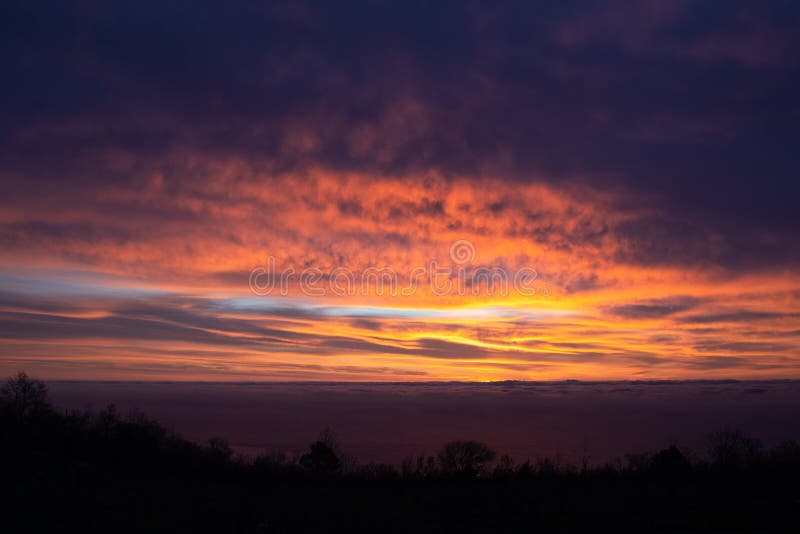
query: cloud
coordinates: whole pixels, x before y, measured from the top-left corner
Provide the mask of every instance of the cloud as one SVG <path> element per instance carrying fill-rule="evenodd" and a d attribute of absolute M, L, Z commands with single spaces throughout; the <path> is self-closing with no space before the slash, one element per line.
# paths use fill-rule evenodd
<path fill-rule="evenodd" d="M 636 319 L 659 318 L 676 314 L 695 308 L 699 303 L 698 299 L 690 297 L 669 297 L 671 298 L 658 299 L 642 302 L 613 306 L 608 307 L 608 312 L 612 314 L 620 317 Z"/>
<path fill-rule="evenodd" d="M 799 136 L 798 6 L 788 3 L 647 1 L 633 6 L 594 1 L 506 6 L 455 3 L 329 6 L 325 1 L 215 4 L 199 0 L 188 9 L 147 0 L 109 7 L 69 2 L 56 6 L 6 1 L 0 17 L 6 61 L 0 96 L 14 105 L 0 122 L 0 284 L 0 330 L 12 341 L 5 354 L 37 361 L 65 361 L 59 350 L 99 370 L 104 357 L 142 371 L 164 354 L 163 369 L 186 365 L 212 372 L 217 363 L 232 374 L 269 369 L 284 376 L 359 373 L 360 365 L 382 376 L 423 376 L 447 379 L 674 374 L 787 372 L 798 353 L 797 269 L 800 255 L 796 140 Z M 414 294 L 393 300 L 374 291 L 343 298 L 310 299 L 300 288 L 298 272 L 314 267 L 328 283 L 335 269 L 391 268 L 406 285 L 417 267 L 452 264 L 448 247 L 457 240 L 470 241 L 477 254 L 466 270 L 534 268 L 536 295 L 435 295 L 425 279 Z M 258 300 L 248 290 L 248 274 L 271 256 L 280 270 L 295 270 L 284 295 Z"/>
<path fill-rule="evenodd" d="M 766 321 L 770 321 L 778 319 L 798 317 L 797 313 L 776 312 L 755 310 L 738 310 L 736 311 L 690 315 L 680 318 L 680 321 L 686 323 L 704 324 L 711 323 L 745 323 Z"/>
<path fill-rule="evenodd" d="M 445 176 L 504 176 L 510 179 L 631 190 L 634 201 L 657 211 L 657 218 L 634 223 L 648 228 L 642 256 L 629 249 L 631 261 L 688 261 L 694 258 L 732 266 L 763 251 L 773 263 L 788 249 L 794 262 L 797 251 L 791 238 L 800 223 L 790 199 L 797 194 L 792 140 L 797 135 L 795 94 L 800 80 L 789 59 L 798 48 L 795 8 L 745 1 L 703 7 L 696 3 L 649 2 L 623 7 L 588 1 L 575 10 L 565 6 L 469 7 L 443 2 L 435 8 L 407 5 L 334 10 L 321 2 L 310 2 L 289 17 L 281 4 L 234 5 L 223 11 L 203 1 L 190 10 L 168 9 L 151 1 L 101 10 L 81 5 L 65 6 L 62 13 L 24 3 L 7 3 L 3 19 L 10 59 L 4 97 L 17 105 L 3 125 L 3 176 L 16 184 L 20 198 L 57 190 L 70 196 L 98 185 L 141 188 L 148 179 L 162 184 L 162 195 L 184 195 L 206 171 L 196 158 L 249 163 L 265 177 L 290 172 L 364 173 L 374 177 L 424 175 L 434 169 Z M 389 206 L 397 214 L 442 216 L 445 208 L 434 189 L 412 206 Z M 81 227 L 37 228 L 34 220 L 8 231 L 22 239 L 23 232 L 82 232 Z M 580 240 L 600 238 L 614 227 L 591 225 Z M 483 203 L 496 216 L 513 195 Z M 358 200 L 340 200 L 345 216 L 357 215 Z M 157 217 L 184 216 L 189 205 L 180 210 L 161 211 Z M 718 238 L 722 255 L 703 253 Z M 126 208 L 139 215 L 148 209 L 140 205 Z"/>

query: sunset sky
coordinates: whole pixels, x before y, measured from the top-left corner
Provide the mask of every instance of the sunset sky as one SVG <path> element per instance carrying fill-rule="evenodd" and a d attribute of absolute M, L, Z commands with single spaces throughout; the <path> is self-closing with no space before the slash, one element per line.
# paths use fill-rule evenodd
<path fill-rule="evenodd" d="M 0 372 L 24 371 L 47 379 L 351 381 L 800 378 L 800 4 L 791 1 L 495 2 L 233 2 L 137 2 L 4 2 L 0 10 L 3 76 L 0 139 Z M 487 284 L 458 284 L 460 274 L 528 272 L 524 290 L 490 291 Z M 394 272 L 399 286 L 417 288 L 394 293 L 361 283 L 364 272 Z M 285 290 L 259 291 L 270 265 L 288 276 Z M 431 287 L 430 263 L 452 272 L 450 292 Z M 351 272 L 357 286 L 343 293 L 330 288 Z"/>

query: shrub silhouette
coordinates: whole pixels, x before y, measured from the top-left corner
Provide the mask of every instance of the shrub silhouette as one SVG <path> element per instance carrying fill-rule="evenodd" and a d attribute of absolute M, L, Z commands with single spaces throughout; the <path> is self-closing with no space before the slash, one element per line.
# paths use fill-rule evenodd
<path fill-rule="evenodd" d="M 273 476 L 280 473 L 291 471 L 296 465 L 287 458 L 286 454 L 279 452 L 268 452 L 257 455 L 254 459 L 252 465 L 255 472 L 267 476 Z"/>
<path fill-rule="evenodd" d="M 403 459 L 401 463 L 401 474 L 404 478 L 413 479 L 422 479 L 434 477 L 439 474 L 437 464 L 436 458 L 432 456 L 427 456 L 421 453 L 416 456 L 409 456 Z"/>
<path fill-rule="evenodd" d="M 493 461 L 496 455 L 494 451 L 484 444 L 476 441 L 463 441 L 459 440 L 450 442 L 444 445 L 437 456 L 440 468 L 443 474 L 451 476 L 474 477 L 484 473 L 487 463 Z"/>
<path fill-rule="evenodd" d="M 662 473 L 668 473 L 672 474 L 686 472 L 691 466 L 690 462 L 684 453 L 674 444 L 669 447 L 664 449 L 652 456 L 650 460 L 650 469 Z"/>
<path fill-rule="evenodd" d="M 300 458 L 300 464 L 309 471 L 316 474 L 332 474 L 337 472 L 341 468 L 341 463 L 338 457 L 332 448 L 322 441 L 317 441 L 310 444 L 310 451 Z"/>
<path fill-rule="evenodd" d="M 734 470 L 743 469 L 754 466 L 759 463 L 761 455 L 761 443 L 756 439 L 746 436 L 742 431 L 732 428 L 725 428 L 707 435 L 707 443 L 709 456 L 714 466 L 721 469 Z"/>
<path fill-rule="evenodd" d="M 493 476 L 497 478 L 508 478 L 513 476 L 517 470 L 514 460 L 508 454 L 503 454 L 499 459 L 499 460 L 493 471 Z"/>
<path fill-rule="evenodd" d="M 769 453 L 769 459 L 774 467 L 785 471 L 793 469 L 797 471 L 800 466 L 800 443 L 793 441 L 784 441 L 775 446 Z"/>
<path fill-rule="evenodd" d="M 228 441 L 224 438 L 216 436 L 208 439 L 207 445 L 211 456 L 221 462 L 227 462 L 233 457 L 234 453 Z"/>
<path fill-rule="evenodd" d="M 314 442 L 310 444 L 310 451 L 300 457 L 300 465 L 309 472 L 319 475 L 327 475 L 334 474 L 340 471 L 342 464 L 338 450 L 338 440 L 335 433 L 331 429 L 327 428 L 322 430 L 318 439 Z"/>

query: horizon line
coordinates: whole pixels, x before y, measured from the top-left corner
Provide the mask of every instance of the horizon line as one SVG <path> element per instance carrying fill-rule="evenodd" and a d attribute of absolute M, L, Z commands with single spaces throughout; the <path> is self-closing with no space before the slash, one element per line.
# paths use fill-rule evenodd
<path fill-rule="evenodd" d="M 568 379 L 550 380 L 509 380 L 487 381 L 434 380 L 430 381 L 344 381 L 298 380 L 293 381 L 277 380 L 150 380 L 134 379 L 130 380 L 110 379 L 57 379 L 37 378 L 47 383 L 146 384 L 198 384 L 231 385 L 407 385 L 411 386 L 442 385 L 510 385 L 518 384 L 559 385 L 636 384 L 715 384 L 738 383 L 785 383 L 800 382 L 800 378 L 770 378 L 738 379 L 729 378 L 709 379 L 625 379 L 591 380 Z"/>

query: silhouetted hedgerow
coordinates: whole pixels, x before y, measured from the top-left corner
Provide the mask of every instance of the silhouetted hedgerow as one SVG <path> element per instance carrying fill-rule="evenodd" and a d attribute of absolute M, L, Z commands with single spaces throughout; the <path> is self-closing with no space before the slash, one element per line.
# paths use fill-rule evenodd
<path fill-rule="evenodd" d="M 799 532 L 800 524 L 800 443 L 786 442 L 769 449 L 735 429 L 726 428 L 708 435 L 708 453 L 702 457 L 673 445 L 655 453 L 631 454 L 623 461 L 592 467 L 585 464 L 579 468 L 548 457 L 518 462 L 507 455 L 498 456 L 487 444 L 465 440 L 447 443 L 434 455 L 421 454 L 405 459 L 399 467 L 387 464 L 359 464 L 342 451 L 335 433 L 326 428 L 301 456 L 269 451 L 250 459 L 236 454 L 224 438 L 215 437 L 202 444 L 186 440 L 141 413 L 119 414 L 112 404 L 98 412 L 58 412 L 48 398 L 46 385 L 21 373 L 7 381 L 0 396 L 0 448 L 6 509 L 3 532 L 230 532 L 369 531 L 394 532 L 580 530 L 612 529 L 623 532 Z"/>

